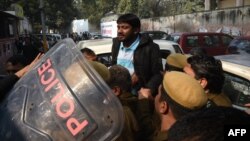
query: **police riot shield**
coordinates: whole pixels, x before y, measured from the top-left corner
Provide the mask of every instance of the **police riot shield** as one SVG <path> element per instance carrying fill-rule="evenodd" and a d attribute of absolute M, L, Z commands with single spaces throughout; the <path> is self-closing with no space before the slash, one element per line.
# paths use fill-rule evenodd
<path fill-rule="evenodd" d="M 122 131 L 124 119 L 122 107 L 118 99 L 100 76 L 88 63 L 74 43 L 72 39 L 64 39 L 49 50 L 29 72 L 18 81 L 5 99 L 1 102 L 0 109 L 0 140 L 7 141 L 81 141 L 85 140 L 90 141 L 110 141 L 116 139 Z"/>

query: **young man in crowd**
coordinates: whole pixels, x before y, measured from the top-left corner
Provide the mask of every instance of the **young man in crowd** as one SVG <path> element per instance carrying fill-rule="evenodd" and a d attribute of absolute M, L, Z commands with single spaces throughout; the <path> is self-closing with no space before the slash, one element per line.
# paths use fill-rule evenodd
<path fill-rule="evenodd" d="M 224 85 L 224 82 L 225 78 L 223 72 L 221 61 L 216 59 L 212 56 L 201 56 L 195 55 L 197 56 L 192 56 L 187 59 L 187 63 L 189 63 L 183 68 L 184 72 L 198 80 L 201 85 L 204 89 L 209 99 L 207 107 L 214 106 L 232 106 L 231 100 L 226 95 L 222 93 L 222 89 Z"/>
<path fill-rule="evenodd" d="M 121 65 L 128 69 L 132 78 L 133 94 L 137 95 L 137 91 L 141 88 L 145 88 L 149 89 L 152 94 L 156 96 L 157 90 L 157 86 L 161 83 L 162 79 L 161 71 L 163 70 L 160 56 L 160 50 L 158 45 L 154 43 L 150 37 L 146 36 L 140 34 L 140 30 L 141 26 L 140 19 L 136 15 L 132 14 L 125 14 L 120 16 L 117 20 L 117 38 L 113 38 L 112 53 L 112 65 L 117 64 Z"/>
<path fill-rule="evenodd" d="M 212 56 L 208 56 L 203 54 L 201 55 L 196 55 L 188 57 L 188 56 L 181 54 L 172 54 L 167 57 L 167 61 L 166 65 L 165 70 L 174 70 L 183 71 L 197 80 L 198 80 L 201 85 L 204 89 L 209 99 L 207 107 L 214 106 L 232 106 L 231 100 L 230 100 L 228 96 L 221 92 L 224 85 L 224 80 L 225 78 L 223 72 L 221 61 L 216 59 Z"/>

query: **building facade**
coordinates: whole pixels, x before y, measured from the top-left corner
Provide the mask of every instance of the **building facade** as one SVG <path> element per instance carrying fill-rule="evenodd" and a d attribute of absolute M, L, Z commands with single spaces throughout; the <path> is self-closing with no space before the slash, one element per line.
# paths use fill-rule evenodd
<path fill-rule="evenodd" d="M 7 59 L 15 53 L 15 49 L 16 49 L 15 43 L 18 33 L 18 23 L 19 19 L 18 17 L 6 12 L 2 11 L 0 11 L 0 20 L 1 18 L 0 27 L 0 64 L 0 74 L 3 74 L 4 68 L 4 64 Z"/>
<path fill-rule="evenodd" d="M 213 8 L 220 9 L 230 8 L 237 7 L 249 6 L 250 4 L 250 0 L 205 0 L 204 6 L 205 4 L 205 10 L 213 10 Z"/>

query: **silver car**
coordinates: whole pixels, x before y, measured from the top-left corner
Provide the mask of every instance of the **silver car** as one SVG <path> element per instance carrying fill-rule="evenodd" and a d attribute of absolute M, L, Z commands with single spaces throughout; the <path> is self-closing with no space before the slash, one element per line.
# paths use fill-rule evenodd
<path fill-rule="evenodd" d="M 245 104 L 250 103 L 250 54 L 244 54 L 242 55 L 226 55 L 216 56 L 216 58 L 221 60 L 222 62 L 223 69 L 225 73 L 226 80 L 225 81 L 224 90 L 223 90 L 225 94 L 227 94 L 232 101 L 233 105 L 233 107 L 243 110 L 249 110 L 245 105 Z"/>
<path fill-rule="evenodd" d="M 86 47 L 91 49 L 95 52 L 98 57 L 98 60 L 107 66 L 110 66 L 111 64 L 111 57 L 112 39 L 110 38 L 106 38 L 102 39 L 92 40 L 88 40 L 80 41 L 77 45 L 79 49 L 81 49 Z M 179 45 L 176 43 L 171 41 L 163 40 L 157 39 L 159 40 L 152 40 L 159 45 L 161 53 L 161 57 L 163 62 L 163 66 L 165 66 L 165 60 L 168 55 L 172 53 L 182 53 L 183 55 L 183 52 Z"/>

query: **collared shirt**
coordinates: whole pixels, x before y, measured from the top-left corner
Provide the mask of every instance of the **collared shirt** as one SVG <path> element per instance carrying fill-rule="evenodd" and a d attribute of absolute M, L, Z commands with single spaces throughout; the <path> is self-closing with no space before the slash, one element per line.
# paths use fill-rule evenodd
<path fill-rule="evenodd" d="M 121 42 L 119 51 L 117 59 L 117 64 L 118 64 L 128 69 L 130 73 L 131 76 L 134 72 L 133 57 L 135 49 L 138 47 L 140 40 L 139 35 L 136 40 L 132 43 L 130 47 L 124 47 L 123 42 Z"/>

